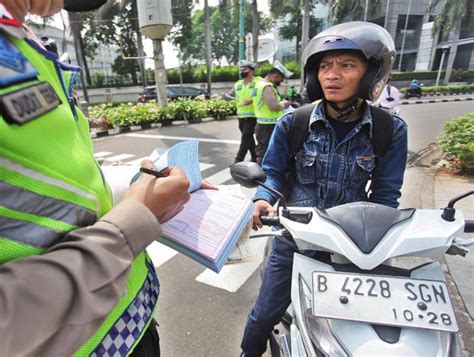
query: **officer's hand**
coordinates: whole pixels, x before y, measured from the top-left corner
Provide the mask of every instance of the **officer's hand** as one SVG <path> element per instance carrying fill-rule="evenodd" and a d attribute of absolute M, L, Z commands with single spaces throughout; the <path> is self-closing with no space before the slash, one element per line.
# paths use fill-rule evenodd
<path fill-rule="evenodd" d="M 58 12 L 62 9 L 64 5 L 63 0 L 3 0 L 3 3 L 13 16 L 21 22 L 23 22 L 27 13 L 31 13 L 37 15 L 44 16 L 48 16 L 54 14 Z"/>
<path fill-rule="evenodd" d="M 259 200 L 255 202 L 255 204 L 252 216 L 253 222 L 253 229 L 256 230 L 263 227 L 263 225 L 260 219 L 260 216 L 274 216 L 276 210 L 275 209 L 270 203 L 264 200 Z"/>
<path fill-rule="evenodd" d="M 165 223 L 179 213 L 183 208 L 185 203 L 190 199 L 190 195 L 187 191 L 189 187 L 189 182 L 185 174 L 181 169 L 174 167 L 168 167 L 160 172 L 169 176 L 160 178 L 147 174 L 143 174 L 130 188 L 125 195 L 123 199 L 133 199 L 142 203 L 153 212 L 160 223 Z"/>
<path fill-rule="evenodd" d="M 245 104 L 243 105 L 249 105 L 253 103 L 253 100 L 251 99 L 245 99 L 243 103 Z"/>
<path fill-rule="evenodd" d="M 283 105 L 286 110 L 291 104 L 291 101 L 286 100 L 282 102 Z"/>

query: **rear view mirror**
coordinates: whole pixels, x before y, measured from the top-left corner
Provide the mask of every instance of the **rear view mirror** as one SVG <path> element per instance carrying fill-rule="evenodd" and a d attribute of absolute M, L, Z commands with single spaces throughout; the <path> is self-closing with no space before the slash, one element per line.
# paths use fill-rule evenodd
<path fill-rule="evenodd" d="M 258 164 L 251 162 L 240 162 L 235 164 L 230 167 L 230 173 L 233 179 L 239 184 L 243 186 L 248 188 L 252 188 L 256 187 L 266 181 L 266 176 L 262 168 Z"/>

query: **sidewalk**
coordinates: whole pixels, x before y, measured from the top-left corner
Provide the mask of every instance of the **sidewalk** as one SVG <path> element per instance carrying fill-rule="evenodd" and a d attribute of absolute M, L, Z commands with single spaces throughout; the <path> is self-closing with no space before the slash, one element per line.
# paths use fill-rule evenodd
<path fill-rule="evenodd" d="M 440 208 L 445 207 L 450 199 L 474 189 L 474 177 L 463 176 L 451 173 L 445 169 L 430 165 L 437 153 L 431 150 L 431 155 L 427 154 L 409 167 L 406 172 L 401 201 L 401 208 L 413 207 L 418 208 Z M 474 350 L 474 251 L 471 245 L 471 253 L 465 257 L 446 255 L 441 262 L 445 271 L 452 300 L 460 329 L 460 335 L 462 342 L 463 356 L 474 356 Z M 465 219 L 474 219 L 474 194 L 455 204 L 455 208 L 463 211 Z M 465 233 L 462 237 L 468 237 Z M 473 238 L 474 234 L 468 235 Z"/>

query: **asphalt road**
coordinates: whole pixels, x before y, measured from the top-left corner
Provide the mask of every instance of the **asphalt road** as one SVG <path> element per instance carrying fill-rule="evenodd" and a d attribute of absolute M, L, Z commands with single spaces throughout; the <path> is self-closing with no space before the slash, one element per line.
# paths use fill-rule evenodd
<path fill-rule="evenodd" d="M 156 265 L 161 285 L 158 311 L 156 316 L 160 326 L 162 356 L 238 356 L 240 352 L 240 341 L 247 316 L 256 298 L 260 282 L 259 269 L 261 248 L 265 243 L 260 239 L 257 243 L 257 255 L 254 261 L 242 266 L 238 264 L 226 266 L 219 276 L 215 275 L 189 259 L 157 245 L 150 248 L 150 253 Z M 156 147 L 166 148 L 185 138 L 200 138 L 200 161 L 203 165 L 201 175 L 216 184 L 231 183 L 227 168 L 232 163 L 238 147 L 239 137 L 236 119 L 226 121 L 217 121 L 185 126 L 175 126 L 102 138 L 94 140 L 96 156 L 114 161 L 119 160 L 125 163 L 138 162 Z M 474 111 L 474 102 L 453 102 L 445 103 L 410 105 L 401 106 L 401 115 L 409 125 L 409 150 L 411 155 L 423 149 L 430 143 L 434 142 L 442 130 L 442 123 L 459 115 Z"/>

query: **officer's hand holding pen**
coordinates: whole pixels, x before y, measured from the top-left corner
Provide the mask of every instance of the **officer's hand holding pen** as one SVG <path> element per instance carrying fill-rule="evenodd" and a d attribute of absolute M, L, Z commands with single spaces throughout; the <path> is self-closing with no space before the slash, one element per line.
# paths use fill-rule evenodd
<path fill-rule="evenodd" d="M 168 167 L 158 173 L 154 169 L 152 162 L 145 162 L 143 167 L 154 172 L 154 174 L 144 174 L 135 182 L 131 186 L 125 195 L 123 199 L 134 199 L 144 204 L 156 217 L 161 224 L 169 220 L 179 213 L 183 208 L 185 203 L 189 200 L 190 196 L 188 192 L 189 182 L 183 170 L 176 167 Z M 157 177 L 159 175 L 162 177 Z"/>

